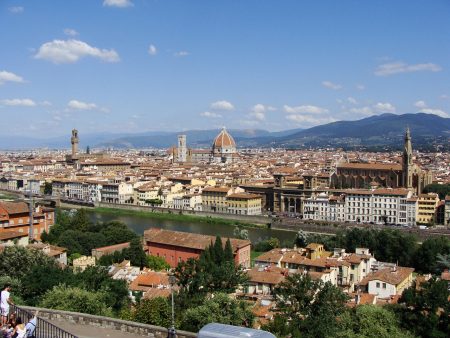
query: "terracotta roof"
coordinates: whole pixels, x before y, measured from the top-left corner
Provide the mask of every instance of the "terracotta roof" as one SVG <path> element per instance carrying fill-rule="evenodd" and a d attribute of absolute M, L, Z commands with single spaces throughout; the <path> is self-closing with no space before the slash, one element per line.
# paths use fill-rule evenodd
<path fill-rule="evenodd" d="M 199 234 L 175 231 L 165 230 L 156 228 L 152 228 L 144 231 L 144 238 L 147 244 L 151 247 L 151 243 L 157 243 L 201 250 L 206 249 L 210 244 L 215 242 L 215 236 L 211 236 Z M 250 240 L 245 240 L 230 238 L 230 241 L 234 252 L 243 247 L 251 245 Z M 225 244 L 228 238 L 222 237 L 223 246 Z"/>
<path fill-rule="evenodd" d="M 378 280 L 394 285 L 398 285 L 408 277 L 414 270 L 414 268 L 404 267 L 397 266 L 393 272 L 394 269 L 389 267 L 390 268 L 384 268 L 369 274 L 358 284 L 363 285 L 367 285 L 371 281 Z"/>
<path fill-rule="evenodd" d="M 385 170 L 389 171 L 392 170 L 397 171 L 402 170 L 402 166 L 401 164 L 397 164 L 375 163 L 341 163 L 337 165 L 338 170 L 339 169 L 355 169 L 376 170 Z"/>
<path fill-rule="evenodd" d="M 255 261 L 266 262 L 273 263 L 277 263 L 282 259 L 283 255 L 283 254 L 281 251 L 281 249 L 273 249 L 269 251 L 262 254 L 255 259 Z"/>
<path fill-rule="evenodd" d="M 229 198 L 246 199 L 260 199 L 262 198 L 261 195 L 246 193 L 233 193 L 235 194 L 231 194 L 226 198 L 231 199 Z"/>
<path fill-rule="evenodd" d="M 171 291 L 170 288 L 150 288 L 150 289 L 146 291 L 143 297 L 145 299 L 150 299 L 160 297 L 166 298 L 170 296 L 171 295 Z"/>
<path fill-rule="evenodd" d="M 130 242 L 124 242 L 126 243 L 122 243 L 108 246 L 97 248 L 91 249 L 94 250 L 102 252 L 107 252 L 111 250 L 113 251 L 121 249 L 127 248 L 130 246 Z"/>
<path fill-rule="evenodd" d="M 167 273 L 161 272 L 148 272 L 148 273 L 140 275 L 136 278 L 137 284 L 141 286 L 150 286 L 165 285 L 169 285 L 169 278 Z"/>
<path fill-rule="evenodd" d="M 230 192 L 231 187 L 208 187 L 204 189 L 203 188 L 202 192 L 217 192 L 228 193 L 229 190 Z"/>
<path fill-rule="evenodd" d="M 213 147 L 215 148 L 230 147 L 236 147 L 236 144 L 232 136 L 227 132 L 225 128 L 216 136 L 216 137 L 213 143 Z"/>
<path fill-rule="evenodd" d="M 280 283 L 285 279 L 285 275 L 287 274 L 287 270 L 276 267 L 269 267 L 264 269 L 255 267 L 248 271 L 247 272 L 249 278 L 249 282 L 264 284 L 276 285 Z"/>
<path fill-rule="evenodd" d="M 29 211 L 29 207 L 27 203 L 23 202 L 0 202 L 0 208 L 1 208 L 5 209 L 8 214 L 13 214 L 28 213 Z"/>
<path fill-rule="evenodd" d="M 20 237 L 24 237 L 28 236 L 28 234 L 27 232 L 9 231 L 4 231 L 0 232 L 0 241 L 4 240 L 8 240 L 13 239 Z"/>

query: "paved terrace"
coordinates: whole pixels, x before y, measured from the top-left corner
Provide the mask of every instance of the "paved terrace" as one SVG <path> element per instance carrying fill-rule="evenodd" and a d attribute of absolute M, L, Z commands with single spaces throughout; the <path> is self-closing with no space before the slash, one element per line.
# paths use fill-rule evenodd
<path fill-rule="evenodd" d="M 37 310 L 39 310 L 39 317 L 44 319 L 64 330 L 80 338 L 97 338 L 101 337 L 116 338 L 140 338 L 144 337 L 163 338 L 167 337 L 167 328 L 116 319 L 112 318 L 72 312 L 23 306 L 20 308 L 34 313 Z M 184 331 L 177 331 L 177 337 L 182 338 L 196 338 L 198 334 Z"/>

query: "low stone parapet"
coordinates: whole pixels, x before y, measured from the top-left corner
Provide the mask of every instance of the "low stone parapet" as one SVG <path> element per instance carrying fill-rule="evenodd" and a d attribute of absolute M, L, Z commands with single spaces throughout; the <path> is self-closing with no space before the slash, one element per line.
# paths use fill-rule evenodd
<path fill-rule="evenodd" d="M 66 322 L 77 325 L 83 326 L 87 326 L 87 325 L 99 328 L 103 328 L 138 335 L 145 337 L 163 338 L 167 337 L 167 328 L 112 318 L 81 313 L 50 309 L 22 306 L 20 307 L 28 311 L 40 311 L 38 316 L 55 324 L 56 325 L 60 322 Z M 182 338 L 188 338 L 197 337 L 197 334 L 190 332 L 177 330 L 177 337 Z"/>

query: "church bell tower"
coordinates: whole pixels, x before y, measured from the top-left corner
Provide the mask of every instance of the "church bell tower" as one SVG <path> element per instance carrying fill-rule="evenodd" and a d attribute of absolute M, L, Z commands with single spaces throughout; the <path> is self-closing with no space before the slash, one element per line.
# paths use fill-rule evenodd
<path fill-rule="evenodd" d="M 403 170 L 403 187 L 408 188 L 412 188 L 413 186 L 413 155 L 412 150 L 411 137 L 409 127 L 406 130 L 404 142 L 403 156 L 402 160 Z"/>

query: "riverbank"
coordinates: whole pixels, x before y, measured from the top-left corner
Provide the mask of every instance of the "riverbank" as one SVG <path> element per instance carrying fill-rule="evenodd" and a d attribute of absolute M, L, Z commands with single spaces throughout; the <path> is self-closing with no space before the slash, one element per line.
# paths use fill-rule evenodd
<path fill-rule="evenodd" d="M 213 224 L 235 226 L 246 228 L 267 229 L 269 224 L 258 224 L 245 222 L 217 217 L 188 215 L 184 214 L 180 214 L 175 210 L 171 213 L 163 213 L 156 211 L 127 210 L 123 209 L 100 207 L 95 207 L 88 210 L 98 213 L 102 213 L 117 216 L 136 216 L 161 220 L 166 220 L 184 222 L 196 222 L 209 224 Z"/>

